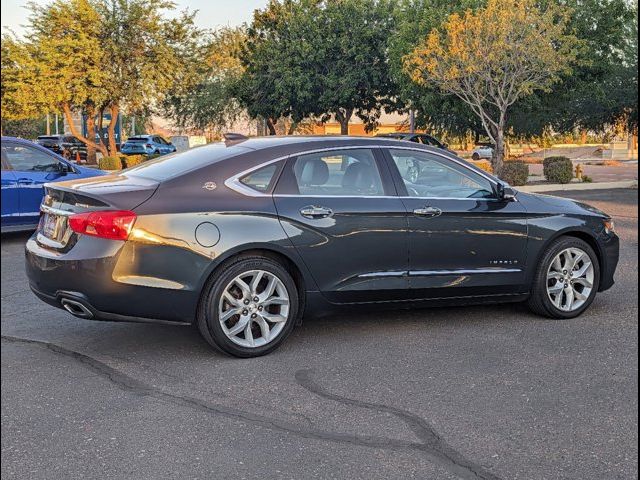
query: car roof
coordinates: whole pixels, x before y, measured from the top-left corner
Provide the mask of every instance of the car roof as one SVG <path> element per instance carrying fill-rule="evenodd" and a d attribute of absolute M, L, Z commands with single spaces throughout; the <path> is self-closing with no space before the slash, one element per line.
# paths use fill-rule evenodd
<path fill-rule="evenodd" d="M 391 133 L 387 133 L 377 134 L 376 137 L 381 138 L 397 138 L 418 135 L 417 133 L 403 132 L 393 132 Z"/>
<path fill-rule="evenodd" d="M 294 149 L 305 150 L 317 145 L 320 148 L 326 148 L 357 145 L 368 146 L 397 145 L 394 138 L 390 136 L 377 136 L 375 137 L 365 136 L 317 135 L 313 136 L 294 135 L 292 136 L 278 136 L 250 137 L 245 140 L 237 140 L 226 142 L 229 144 L 238 145 L 251 150 L 259 150 L 268 148 L 289 147 Z"/>

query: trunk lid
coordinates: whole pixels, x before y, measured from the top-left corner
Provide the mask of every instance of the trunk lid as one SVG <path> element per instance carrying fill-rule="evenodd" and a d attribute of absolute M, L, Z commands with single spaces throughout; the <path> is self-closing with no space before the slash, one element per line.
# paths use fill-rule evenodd
<path fill-rule="evenodd" d="M 154 194 L 158 186 L 158 181 L 122 174 L 118 174 L 45 184 L 45 196 L 41 205 L 41 219 L 37 231 L 36 240 L 42 247 L 61 252 L 65 252 L 71 249 L 75 243 L 77 237 L 68 225 L 68 217 L 74 214 L 100 210 L 132 210 L 146 201 Z"/>

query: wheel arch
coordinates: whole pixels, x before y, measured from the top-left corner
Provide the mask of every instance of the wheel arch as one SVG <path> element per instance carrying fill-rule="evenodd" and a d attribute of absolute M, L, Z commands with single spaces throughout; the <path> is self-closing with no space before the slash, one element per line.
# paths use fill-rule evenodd
<path fill-rule="evenodd" d="M 600 268 L 600 282 L 602 282 L 605 269 L 606 256 L 596 237 L 593 232 L 587 229 L 573 227 L 569 227 L 559 231 L 549 238 L 540 249 L 535 259 L 534 265 L 538 265 L 545 253 L 553 242 L 562 237 L 573 237 L 584 241 L 595 251 Z"/>
<path fill-rule="evenodd" d="M 219 272 L 231 261 L 240 257 L 259 256 L 263 256 L 277 262 L 283 266 L 292 277 L 297 288 L 300 301 L 300 306 L 298 314 L 297 323 L 300 324 L 303 317 L 306 304 L 306 292 L 315 285 L 313 280 L 310 276 L 301 260 L 293 257 L 287 249 L 270 244 L 267 245 L 261 244 L 239 246 L 226 252 L 215 260 L 209 267 L 202 277 L 199 288 L 200 293 L 199 297 L 198 304 L 203 301 L 203 290 L 208 281 Z"/>

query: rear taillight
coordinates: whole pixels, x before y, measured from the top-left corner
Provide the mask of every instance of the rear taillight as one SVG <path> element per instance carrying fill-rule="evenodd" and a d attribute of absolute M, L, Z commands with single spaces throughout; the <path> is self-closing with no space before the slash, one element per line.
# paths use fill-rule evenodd
<path fill-rule="evenodd" d="M 146 144 L 147 149 L 148 148 L 152 148 L 154 146 L 151 144 Z"/>
<path fill-rule="evenodd" d="M 136 214 L 131 211 L 97 211 L 93 212 L 75 214 L 69 217 L 68 222 L 69 226 L 74 232 L 108 239 L 119 240 L 127 240 L 135 222 L 136 218 Z"/>

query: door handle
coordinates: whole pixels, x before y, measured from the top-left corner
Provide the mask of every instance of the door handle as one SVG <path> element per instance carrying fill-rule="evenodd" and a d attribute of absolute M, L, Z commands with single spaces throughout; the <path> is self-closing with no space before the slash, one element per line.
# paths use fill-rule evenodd
<path fill-rule="evenodd" d="M 18 184 L 23 185 L 31 185 L 35 183 L 32 179 L 24 178 L 19 178 L 17 181 Z"/>
<path fill-rule="evenodd" d="M 423 207 L 425 208 L 420 208 L 414 209 L 413 213 L 416 215 L 420 216 L 429 217 L 436 217 L 441 215 L 442 214 L 442 210 L 436 207 Z"/>
<path fill-rule="evenodd" d="M 319 219 L 329 217 L 333 214 L 333 211 L 329 208 L 313 206 L 308 206 L 300 209 L 300 214 L 304 217 L 312 219 Z"/>

